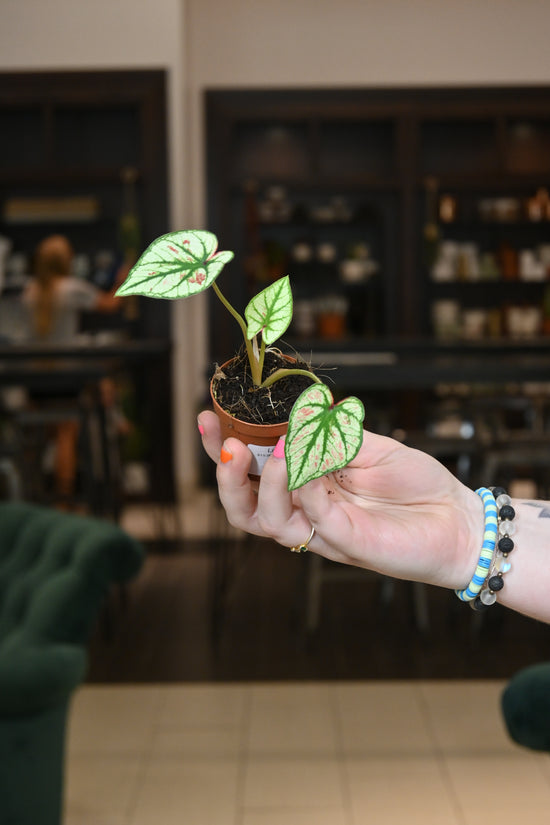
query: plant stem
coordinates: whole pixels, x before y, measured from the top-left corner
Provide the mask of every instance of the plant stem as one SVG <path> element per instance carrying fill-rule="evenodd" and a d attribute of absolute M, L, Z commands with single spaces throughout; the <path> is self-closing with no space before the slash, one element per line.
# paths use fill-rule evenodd
<path fill-rule="evenodd" d="M 266 348 L 265 341 L 262 335 L 259 357 L 259 382 L 261 383 L 262 376 L 263 372 L 263 368 L 265 356 L 265 352 Z"/>
<path fill-rule="evenodd" d="M 239 325 L 243 334 L 251 371 L 252 379 L 255 386 L 261 385 L 261 375 L 263 363 L 263 353 L 265 350 L 265 345 L 262 340 L 262 351 L 260 359 L 255 356 L 252 343 L 248 338 L 247 333 L 247 326 L 243 317 L 239 314 L 225 297 L 215 281 L 212 285 L 214 291 L 222 303 L 235 319 Z"/>
<path fill-rule="evenodd" d="M 309 371 L 296 368 L 284 368 L 276 370 L 259 385 L 263 388 L 269 387 L 277 381 L 289 375 L 303 375 L 309 377 L 314 383 L 324 383 L 316 375 Z"/>

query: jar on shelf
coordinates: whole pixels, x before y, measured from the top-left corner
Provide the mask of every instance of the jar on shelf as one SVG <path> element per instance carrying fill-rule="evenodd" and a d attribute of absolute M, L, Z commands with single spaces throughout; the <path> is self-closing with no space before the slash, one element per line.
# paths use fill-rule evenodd
<path fill-rule="evenodd" d="M 318 299 L 317 306 L 317 317 L 318 333 L 321 338 L 334 340 L 344 338 L 347 332 L 346 323 L 346 317 L 348 309 L 348 300 L 342 295 L 333 294 L 324 296 Z"/>
<path fill-rule="evenodd" d="M 504 280 L 517 280 L 518 276 L 518 255 L 516 250 L 508 243 L 505 242 L 500 245 L 498 252 L 499 267 Z"/>
<path fill-rule="evenodd" d="M 459 280 L 474 281 L 478 281 L 481 276 L 479 253 L 477 245 L 473 243 L 465 243 L 460 245 L 457 264 L 457 271 Z"/>
<path fill-rule="evenodd" d="M 442 223 L 450 223 L 455 221 L 457 217 L 457 199 L 450 195 L 441 195 L 439 203 L 439 218 Z"/>
<path fill-rule="evenodd" d="M 495 254 L 487 251 L 481 254 L 480 263 L 480 278 L 484 280 L 492 281 L 500 279 L 501 275 Z"/>
<path fill-rule="evenodd" d="M 538 256 L 545 269 L 546 278 L 550 278 L 550 244 L 541 244 L 537 250 Z"/>

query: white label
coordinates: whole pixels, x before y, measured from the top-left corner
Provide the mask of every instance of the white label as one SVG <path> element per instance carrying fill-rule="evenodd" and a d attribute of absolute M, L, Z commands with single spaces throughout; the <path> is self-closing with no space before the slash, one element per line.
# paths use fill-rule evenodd
<path fill-rule="evenodd" d="M 267 460 L 272 454 L 275 448 L 275 445 L 265 446 L 261 446 L 252 444 L 248 444 L 248 449 L 252 452 L 253 458 L 249 472 L 251 475 L 261 475 L 264 466 Z"/>

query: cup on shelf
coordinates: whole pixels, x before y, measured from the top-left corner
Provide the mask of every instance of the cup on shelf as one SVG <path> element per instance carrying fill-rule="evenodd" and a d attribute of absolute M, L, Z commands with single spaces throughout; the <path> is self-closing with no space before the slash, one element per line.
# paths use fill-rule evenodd
<path fill-rule="evenodd" d="M 510 306 L 507 310 L 506 319 L 507 329 L 510 336 L 515 339 L 528 338 L 533 338 L 540 334 L 542 327 L 542 308 L 534 306 Z"/>
<path fill-rule="evenodd" d="M 450 241 L 443 241 L 439 247 L 437 257 L 431 271 L 432 280 L 439 282 L 448 282 L 456 280 L 457 272 L 457 264 L 459 248 L 457 243 Z"/>
<path fill-rule="evenodd" d="M 526 281 L 541 281 L 546 280 L 546 266 L 535 253 L 534 250 L 528 249 L 520 250 L 519 257 L 519 275 L 521 280 Z"/>
<path fill-rule="evenodd" d="M 323 242 L 318 245 L 316 251 L 317 257 L 320 262 L 326 264 L 332 263 L 336 260 L 337 254 L 337 250 L 335 245 L 329 242 Z"/>
<path fill-rule="evenodd" d="M 488 312 L 484 309 L 478 308 L 465 309 L 462 313 L 462 334 L 465 339 L 470 340 L 479 340 L 483 338 L 487 332 Z"/>
<path fill-rule="evenodd" d="M 305 338 L 312 337 L 316 331 L 316 308 L 314 300 L 301 299 L 294 302 L 293 313 L 293 331 L 300 337 Z"/>
<path fill-rule="evenodd" d="M 435 336 L 440 339 L 452 339 L 458 337 L 460 330 L 460 315 L 461 309 L 458 301 L 441 299 L 433 302 L 431 309 L 432 322 Z"/>
<path fill-rule="evenodd" d="M 306 263 L 310 262 L 313 256 L 313 249 L 310 243 L 304 240 L 302 241 L 297 241 L 293 246 L 291 250 L 291 255 L 293 260 L 298 263 Z"/>
<path fill-rule="evenodd" d="M 339 265 L 339 271 L 341 280 L 345 283 L 350 284 L 354 284 L 361 283 L 367 280 L 370 276 L 376 272 L 377 265 L 374 261 L 367 259 L 359 259 L 351 258 L 342 260 Z"/>

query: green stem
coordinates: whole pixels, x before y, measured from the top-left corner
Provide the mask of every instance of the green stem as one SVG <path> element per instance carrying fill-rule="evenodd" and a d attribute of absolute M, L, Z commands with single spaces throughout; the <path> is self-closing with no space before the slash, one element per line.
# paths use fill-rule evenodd
<path fill-rule="evenodd" d="M 309 377 L 314 383 L 324 383 L 316 375 L 309 371 L 296 368 L 285 369 L 279 369 L 274 372 L 259 385 L 263 388 L 269 387 L 277 381 L 289 375 L 303 375 Z"/>
<path fill-rule="evenodd" d="M 261 382 L 262 375 L 265 356 L 265 352 L 266 348 L 265 341 L 262 335 L 259 357 L 259 381 Z"/>
<path fill-rule="evenodd" d="M 212 285 L 214 291 L 222 303 L 230 313 L 236 320 L 240 327 L 243 334 L 247 353 L 251 370 L 252 379 L 255 386 L 261 385 L 261 366 L 253 351 L 252 342 L 248 339 L 246 322 L 225 297 L 215 281 Z M 263 362 L 263 358 L 260 360 Z"/>

